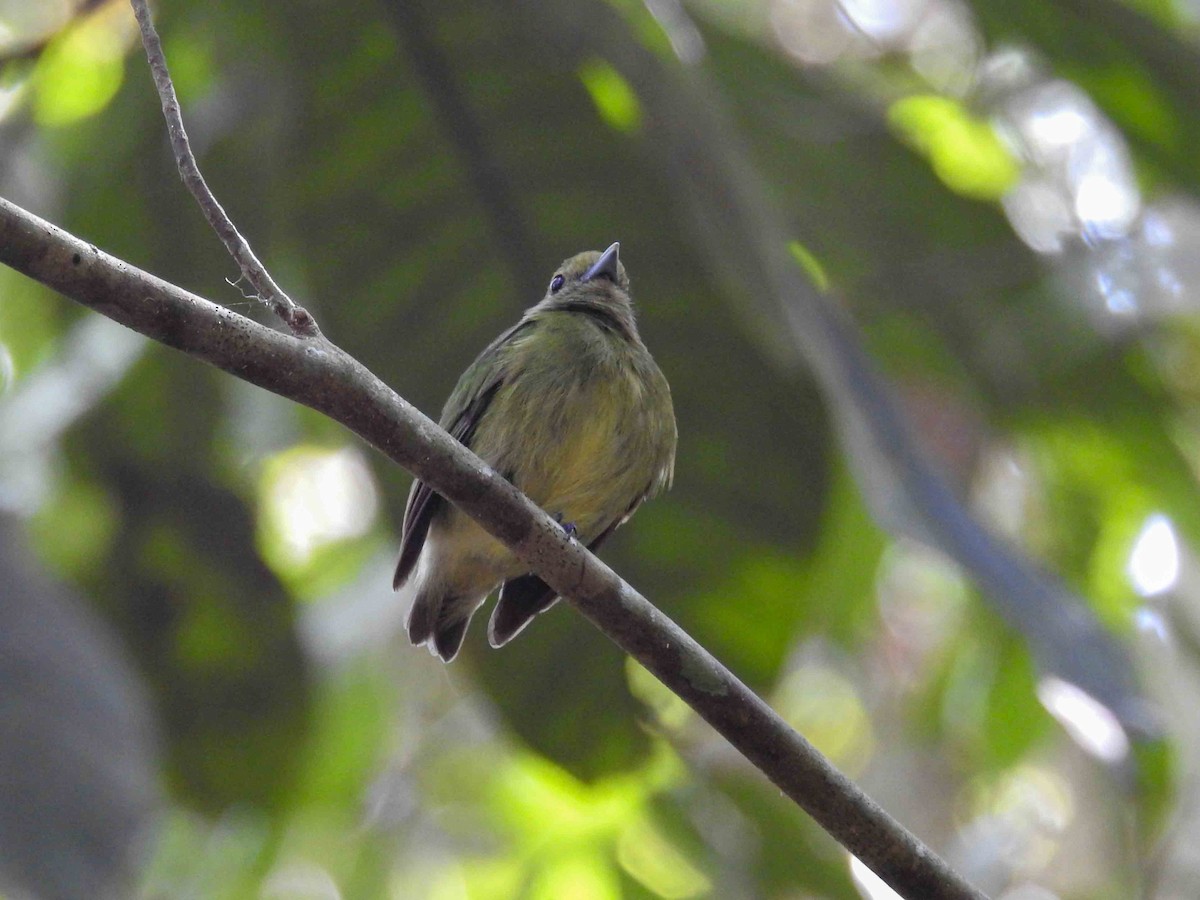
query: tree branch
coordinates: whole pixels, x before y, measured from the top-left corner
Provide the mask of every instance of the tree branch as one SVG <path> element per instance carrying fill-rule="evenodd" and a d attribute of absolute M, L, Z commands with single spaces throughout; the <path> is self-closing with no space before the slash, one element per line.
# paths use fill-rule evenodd
<path fill-rule="evenodd" d="M 184 127 L 180 105 L 170 76 L 160 39 L 154 27 L 146 0 L 131 0 L 154 82 L 159 95 L 171 145 L 182 181 L 199 205 L 205 217 L 262 301 L 272 309 L 294 334 L 305 337 L 315 337 L 320 334 L 315 321 L 305 309 L 294 302 L 276 283 L 256 256 L 208 187 L 199 168 Z"/>
<path fill-rule="evenodd" d="M 278 332 L 188 292 L 113 257 L 11 203 L 0 198 L 0 262 L 136 331 L 257 385 L 328 415 L 467 512 L 610 638 L 686 702 L 829 833 L 903 896 L 925 900 L 958 900 L 984 897 L 843 775 L 765 703 L 693 639 L 581 545 L 569 539 L 553 519 L 354 359 L 322 336 L 304 339 Z"/>

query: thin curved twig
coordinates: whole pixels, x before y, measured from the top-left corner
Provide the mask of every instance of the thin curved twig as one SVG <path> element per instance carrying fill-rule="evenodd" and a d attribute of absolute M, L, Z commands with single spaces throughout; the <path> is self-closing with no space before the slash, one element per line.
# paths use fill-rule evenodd
<path fill-rule="evenodd" d="M 130 0 L 140 29 L 142 41 L 162 107 L 172 148 L 181 179 L 200 207 L 205 217 L 258 295 L 298 337 L 318 337 L 319 330 L 313 317 L 302 307 L 297 304 L 277 285 L 233 223 L 206 183 L 193 153 L 184 127 L 180 105 L 170 76 L 160 38 L 153 24 L 147 0 Z"/>

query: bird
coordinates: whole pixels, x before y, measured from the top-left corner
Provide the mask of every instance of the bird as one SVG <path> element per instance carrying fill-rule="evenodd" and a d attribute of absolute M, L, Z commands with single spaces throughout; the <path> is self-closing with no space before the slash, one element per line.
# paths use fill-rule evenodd
<path fill-rule="evenodd" d="M 442 410 L 439 424 L 560 523 L 569 535 L 595 552 L 648 498 L 671 486 L 678 434 L 669 384 L 638 333 L 628 276 L 619 256 L 619 242 L 601 252 L 586 251 L 566 259 L 552 275 L 544 297 L 486 347 L 461 376 Z M 448 662 L 458 654 L 472 617 L 498 586 L 501 590 L 488 625 L 488 641 L 494 648 L 503 646 L 558 600 L 558 594 L 494 537 L 421 480 L 414 481 L 407 500 L 393 588 L 412 593 L 407 629 L 410 641 Z"/>

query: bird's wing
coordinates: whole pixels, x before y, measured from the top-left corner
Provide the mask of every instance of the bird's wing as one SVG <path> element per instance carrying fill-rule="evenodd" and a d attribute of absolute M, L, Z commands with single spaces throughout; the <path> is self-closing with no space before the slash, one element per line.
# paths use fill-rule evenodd
<path fill-rule="evenodd" d="M 505 381 L 508 355 L 504 352 L 514 337 L 534 323 L 524 319 L 494 340 L 462 375 L 444 408 L 439 424 L 468 449 L 475 431 L 496 393 Z M 393 583 L 394 589 L 398 589 L 409 577 L 421 552 L 434 514 L 446 501 L 424 482 L 416 479 L 411 488 L 404 515 L 400 554 Z"/>

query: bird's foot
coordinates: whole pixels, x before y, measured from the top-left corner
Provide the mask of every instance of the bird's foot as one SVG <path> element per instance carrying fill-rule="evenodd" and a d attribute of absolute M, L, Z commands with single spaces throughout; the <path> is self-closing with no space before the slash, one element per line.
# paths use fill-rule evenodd
<path fill-rule="evenodd" d="M 560 512 L 555 515 L 555 521 L 559 524 L 570 539 L 575 539 L 578 533 L 575 524 L 572 522 L 563 523 L 563 513 Z"/>

